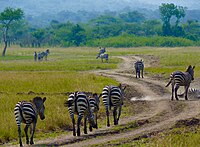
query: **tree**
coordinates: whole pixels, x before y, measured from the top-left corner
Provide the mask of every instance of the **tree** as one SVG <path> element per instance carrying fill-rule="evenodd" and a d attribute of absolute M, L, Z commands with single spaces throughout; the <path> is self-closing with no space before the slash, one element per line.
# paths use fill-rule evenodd
<path fill-rule="evenodd" d="M 177 31 L 180 31 L 180 27 L 178 27 L 179 23 L 180 23 L 180 19 L 185 16 L 185 12 L 186 8 L 187 7 L 177 6 L 172 3 L 170 4 L 162 4 L 159 8 L 160 13 L 161 17 L 162 22 L 163 20 L 163 25 L 162 30 L 163 28 L 163 34 L 164 36 L 168 36 L 173 35 L 172 29 L 171 26 L 170 21 L 173 16 L 177 18 L 176 19 L 175 26 L 173 30 L 176 32 Z M 174 33 L 176 34 L 178 33 Z"/>
<path fill-rule="evenodd" d="M 141 22 L 145 20 L 145 18 L 143 14 L 138 12 L 139 11 L 131 11 L 133 12 L 123 13 L 119 14 L 119 16 L 123 21 L 132 23 L 133 22 L 137 22 L 137 23 Z"/>
<path fill-rule="evenodd" d="M 2 29 L 3 39 L 5 45 L 3 51 L 2 56 L 4 57 L 5 55 L 8 43 L 8 32 L 9 28 L 13 22 L 20 20 L 24 15 L 23 11 L 20 8 L 16 9 L 8 7 L 4 10 L 4 11 L 0 13 L 0 21 Z"/>
<path fill-rule="evenodd" d="M 72 29 L 70 35 L 69 33 L 70 38 L 69 38 L 71 43 L 77 45 L 75 46 L 80 46 L 81 43 L 85 43 L 86 36 L 85 35 L 85 29 L 80 26 L 81 25 L 76 24 Z"/>
<path fill-rule="evenodd" d="M 38 48 L 39 47 L 41 47 L 41 43 L 42 41 L 45 37 L 45 33 L 44 29 L 37 29 L 36 31 L 32 33 L 32 35 L 36 40 Z"/>

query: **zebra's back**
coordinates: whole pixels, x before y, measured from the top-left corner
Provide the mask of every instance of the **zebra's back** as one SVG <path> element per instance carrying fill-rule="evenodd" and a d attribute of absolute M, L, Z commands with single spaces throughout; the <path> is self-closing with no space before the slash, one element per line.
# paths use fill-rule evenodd
<path fill-rule="evenodd" d="M 120 88 L 116 86 L 105 86 L 103 89 L 102 94 L 102 98 L 103 102 L 106 107 L 108 106 L 112 107 L 110 106 L 115 106 L 120 105 L 121 101 L 122 93 Z"/>
<path fill-rule="evenodd" d="M 170 77 L 173 83 L 174 82 L 176 84 L 181 85 L 179 86 L 184 86 L 190 84 L 192 80 L 192 79 L 191 75 L 187 72 L 176 71 L 174 72 L 170 75 Z"/>
<path fill-rule="evenodd" d="M 69 95 L 68 102 L 67 101 L 68 105 L 68 109 L 71 116 L 72 115 L 75 113 L 80 114 L 84 115 L 82 114 L 87 113 L 84 111 L 87 111 L 89 106 L 89 102 L 87 98 L 86 94 L 85 94 L 81 92 L 76 92 L 78 93 L 73 93 Z"/>
<path fill-rule="evenodd" d="M 15 107 L 14 112 L 16 120 L 16 121 L 18 125 L 22 123 L 22 122 L 26 124 L 30 124 L 35 120 L 37 116 L 37 112 L 32 103 L 23 101 L 22 102 L 18 102 Z"/>

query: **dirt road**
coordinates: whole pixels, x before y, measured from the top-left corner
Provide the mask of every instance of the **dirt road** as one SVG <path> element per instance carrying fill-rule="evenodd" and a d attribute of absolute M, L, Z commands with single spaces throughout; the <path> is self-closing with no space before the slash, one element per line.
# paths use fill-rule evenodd
<path fill-rule="evenodd" d="M 86 146 L 106 144 L 111 141 L 119 140 L 125 138 L 131 138 L 132 140 L 136 140 L 144 137 L 148 137 L 151 133 L 162 131 L 171 127 L 180 119 L 186 119 L 197 116 L 200 111 L 200 102 L 196 100 L 192 100 L 186 101 L 182 99 L 179 101 L 170 101 L 170 89 L 164 87 L 166 83 L 158 79 L 154 79 L 147 77 L 146 78 L 145 74 L 143 79 L 136 79 L 133 73 L 133 64 L 135 60 L 140 59 L 140 56 L 125 56 L 121 57 L 124 61 L 117 70 L 104 70 L 94 71 L 95 74 L 106 76 L 114 79 L 123 84 L 127 85 L 125 105 L 127 104 L 132 106 L 133 115 L 125 117 L 120 119 L 119 124 L 121 126 L 121 130 L 117 130 L 113 129 L 113 125 L 111 122 L 111 127 L 104 127 L 100 129 L 95 130 L 87 135 L 82 135 L 81 137 L 65 136 L 61 136 L 52 140 L 49 140 L 36 142 L 36 146 L 42 145 L 51 146 L 60 146 L 58 145 L 67 146 Z M 144 66 L 152 66 L 158 62 L 154 57 L 149 56 L 144 58 L 147 59 Z M 138 124 L 136 126 L 132 124 Z M 198 83 L 197 81 L 196 85 L 196 87 Z"/>

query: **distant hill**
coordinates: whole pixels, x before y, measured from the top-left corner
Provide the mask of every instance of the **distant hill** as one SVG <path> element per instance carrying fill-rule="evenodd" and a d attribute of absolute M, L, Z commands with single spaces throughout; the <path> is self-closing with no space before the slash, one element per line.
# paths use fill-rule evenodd
<path fill-rule="evenodd" d="M 158 7 L 161 3 L 160 0 L 153 0 L 149 1 L 145 0 L 72 0 L 34 0 L 0 0 L 0 11 L 3 11 L 6 7 L 21 8 L 25 12 L 26 18 L 30 23 L 36 26 L 43 26 L 48 25 L 51 20 L 57 20 L 61 22 L 71 21 L 74 22 L 86 22 L 91 19 L 106 12 L 110 12 L 114 11 L 118 13 L 126 11 L 132 11 L 137 10 L 145 15 L 146 19 L 159 19 L 159 14 Z M 186 19 L 195 19 L 200 21 L 200 10 L 192 10 L 190 9 L 200 8 L 200 4 L 199 0 L 181 0 L 182 7 L 183 6 L 187 6 L 190 8 L 187 12 Z M 174 0 L 175 4 L 179 4 L 180 0 Z M 163 0 L 162 3 L 163 3 L 168 0 Z"/>

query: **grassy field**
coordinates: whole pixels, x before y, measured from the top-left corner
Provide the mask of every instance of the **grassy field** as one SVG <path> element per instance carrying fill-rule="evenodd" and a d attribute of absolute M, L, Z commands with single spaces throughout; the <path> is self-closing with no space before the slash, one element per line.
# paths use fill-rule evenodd
<path fill-rule="evenodd" d="M 16 103 L 21 100 L 29 100 L 38 95 L 43 97 L 47 97 L 46 106 L 46 118 L 42 123 L 39 119 L 37 126 L 36 138 L 44 135 L 44 133 L 64 131 L 69 131 L 71 128 L 71 120 L 69 117 L 68 112 L 63 103 L 67 98 L 66 92 L 78 91 L 76 90 L 94 92 L 100 93 L 105 85 L 110 84 L 119 84 L 115 81 L 105 77 L 95 75 L 87 72 L 91 70 L 99 70 L 112 69 L 116 68 L 121 61 L 117 56 L 128 55 L 139 55 L 144 57 L 144 62 L 147 56 L 152 56 L 156 57 L 158 63 L 151 67 L 146 67 L 145 71 L 148 76 L 152 76 L 159 73 L 164 79 L 168 78 L 170 73 L 175 70 L 185 70 L 188 65 L 195 65 L 195 77 L 200 78 L 200 48 L 196 47 L 178 48 L 110 48 L 106 50 L 110 55 L 109 63 L 103 63 L 95 58 L 99 48 L 50 48 L 50 54 L 47 61 L 35 62 L 33 59 L 33 51 L 43 51 L 46 49 L 23 48 L 13 47 L 8 49 L 6 57 L 0 57 L 0 119 L 1 117 L 0 126 L 0 143 L 3 142 L 12 141 L 17 139 L 17 128 L 13 112 Z M 100 112 L 102 117 L 106 116 L 101 108 Z M 29 94 L 30 91 L 34 94 Z"/>

